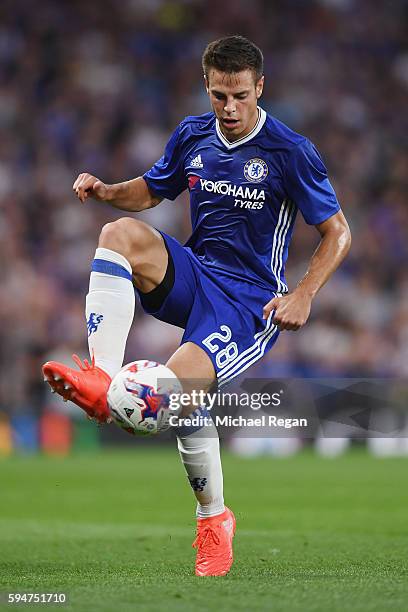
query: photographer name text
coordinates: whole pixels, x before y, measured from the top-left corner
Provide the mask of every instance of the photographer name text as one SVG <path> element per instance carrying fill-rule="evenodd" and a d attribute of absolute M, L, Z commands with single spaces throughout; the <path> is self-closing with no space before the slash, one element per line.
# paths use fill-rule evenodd
<path fill-rule="evenodd" d="M 223 416 L 216 415 L 212 417 L 206 416 L 179 417 L 175 415 L 171 415 L 169 422 L 170 426 L 183 427 L 202 427 L 213 423 L 217 426 L 226 427 L 273 427 L 287 429 L 296 428 L 303 428 L 308 427 L 308 422 L 306 418 L 284 418 L 273 415 L 261 415 L 257 417 L 246 417 L 239 415 L 234 417 L 229 415 Z"/>

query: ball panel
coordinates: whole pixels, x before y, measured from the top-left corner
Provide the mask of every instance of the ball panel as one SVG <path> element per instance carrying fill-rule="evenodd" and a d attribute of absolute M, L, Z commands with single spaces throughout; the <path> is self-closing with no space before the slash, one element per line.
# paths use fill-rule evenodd
<path fill-rule="evenodd" d="M 178 415 L 178 411 L 169 408 L 171 394 L 180 394 L 182 390 L 181 385 L 174 373 L 164 365 L 146 360 L 139 360 L 128 364 L 122 368 L 112 381 L 108 391 L 108 403 L 113 420 L 122 428 L 135 434 L 154 434 L 162 432 L 169 428 L 169 420 L 172 415 Z"/>

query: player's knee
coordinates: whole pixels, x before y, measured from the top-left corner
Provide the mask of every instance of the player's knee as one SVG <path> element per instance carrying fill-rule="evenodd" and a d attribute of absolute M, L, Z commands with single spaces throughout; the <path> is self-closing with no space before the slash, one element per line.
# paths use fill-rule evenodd
<path fill-rule="evenodd" d="M 145 247 L 147 230 L 146 224 L 131 218 L 124 217 L 112 222 L 104 225 L 101 232 L 99 242 L 99 247 L 107 248 L 117 252 L 126 257 L 131 264 L 133 263 L 138 254 L 142 252 Z"/>

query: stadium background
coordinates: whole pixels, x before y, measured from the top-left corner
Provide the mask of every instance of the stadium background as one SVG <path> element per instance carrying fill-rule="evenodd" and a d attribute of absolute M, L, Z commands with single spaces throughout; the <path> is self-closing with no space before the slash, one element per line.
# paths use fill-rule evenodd
<path fill-rule="evenodd" d="M 200 55 L 207 42 L 225 34 L 243 33 L 264 49 L 266 84 L 261 106 L 313 140 L 322 153 L 352 229 L 354 241 L 349 258 L 316 299 L 309 324 L 298 333 L 284 333 L 271 353 L 251 373 L 255 376 L 406 377 L 408 369 L 408 304 L 407 111 L 408 65 L 407 0 L 185 0 L 2 0 L 0 7 L 0 457 L 0 567 L 0 609 L 11 592 L 60 592 L 67 594 L 66 610 L 167 612 L 191 610 L 305 612 L 368 612 L 406 610 L 408 602 L 406 457 L 374 458 L 360 442 L 334 461 L 325 460 L 308 447 L 283 460 L 264 455 L 247 459 L 222 449 L 226 499 L 237 514 L 236 561 L 227 578 L 201 581 L 193 576 L 194 499 L 175 449 L 129 436 L 112 426 L 98 429 L 74 407 L 49 394 L 39 369 L 47 358 L 69 360 L 72 352 L 87 355 L 84 307 L 90 265 L 101 226 L 119 215 L 109 208 L 91 201 L 82 207 L 70 189 L 78 172 L 87 170 L 109 182 L 131 178 L 147 169 L 160 155 L 171 130 L 184 116 L 209 110 L 201 78 Z M 149 357 L 163 362 L 176 346 L 181 332 L 145 316 L 138 310 L 129 341 L 126 360 Z M 182 240 L 189 234 L 188 198 L 186 193 L 174 203 L 164 202 L 145 218 Z M 290 288 L 302 276 L 318 235 L 299 219 L 287 267 Z"/>
<path fill-rule="evenodd" d="M 75 409 L 52 396 L 41 380 L 40 365 L 51 357 L 69 362 L 71 353 L 87 354 L 84 309 L 91 261 L 101 226 L 120 215 L 107 206 L 91 202 L 81 206 L 72 193 L 72 182 L 80 171 L 87 171 L 111 183 L 138 176 L 159 158 L 171 131 L 185 115 L 206 112 L 210 106 L 202 83 L 200 59 L 205 43 L 227 33 L 242 33 L 257 42 L 264 52 L 266 79 L 262 107 L 308 137 L 319 147 L 352 229 L 354 246 L 346 262 L 315 300 L 310 321 L 300 333 L 283 333 L 274 350 L 247 374 L 255 376 L 405 376 L 408 370 L 408 209 L 406 201 L 408 154 L 406 149 L 408 68 L 406 1 L 326 0 L 222 1 L 133 0 L 93 2 L 42 0 L 4 0 L 0 7 L 0 248 L 2 264 L 0 275 L 0 391 L 3 450 L 9 449 L 4 417 L 10 417 L 15 427 L 14 443 L 26 448 L 36 444 L 37 418 L 45 411 L 75 414 Z M 126 361 L 147 357 L 163 363 L 177 346 L 181 331 L 144 315 L 139 307 L 128 343 Z M 168 202 L 140 216 L 183 241 L 190 233 L 188 196 L 186 192 L 173 203 Z M 307 227 L 299 216 L 286 270 L 291 288 L 302 275 L 318 239 L 314 228 Z M 49 422 L 48 430 L 57 427 L 56 421 Z"/>

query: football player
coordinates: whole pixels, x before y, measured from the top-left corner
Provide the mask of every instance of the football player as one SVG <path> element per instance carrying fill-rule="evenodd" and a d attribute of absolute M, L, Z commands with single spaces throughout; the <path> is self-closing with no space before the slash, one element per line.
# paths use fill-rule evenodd
<path fill-rule="evenodd" d="M 202 381 L 201 388 L 206 392 L 216 383 L 221 388 L 256 362 L 273 346 L 282 330 L 299 330 L 308 320 L 313 298 L 343 260 L 350 247 L 350 232 L 318 151 L 310 141 L 265 112 L 258 104 L 264 87 L 263 55 L 257 46 L 242 36 L 229 36 L 208 44 L 202 59 L 205 85 L 213 110 L 203 115 L 186 117 L 174 131 L 161 158 L 144 175 L 122 183 L 108 184 L 86 172 L 80 174 L 72 187 L 82 203 L 90 197 L 132 214 L 157 206 L 164 199 L 173 200 L 186 189 L 190 192 L 192 235 L 184 246 L 172 237 L 133 217 L 125 217 L 103 226 L 91 270 L 89 290 L 86 300 L 86 315 L 91 362 L 75 359 L 79 369 L 50 361 L 43 366 L 44 376 L 54 391 L 76 404 L 102 423 L 110 419 L 106 396 L 110 381 L 122 366 L 127 337 L 133 320 L 136 289 L 145 313 L 185 329 L 181 345 L 165 364 L 182 380 Z M 232 541 L 235 529 L 235 515 L 224 505 L 222 472 L 217 431 L 211 420 L 206 419 L 203 427 L 180 427 L 177 432 L 178 448 L 197 501 L 196 575 L 226 575 L 232 563 Z M 321 239 L 304 276 L 295 289 L 289 292 L 285 279 L 285 266 L 296 215 L 299 210 L 307 224 L 315 225 Z M 205 408 L 195 410 L 206 416 Z"/>

